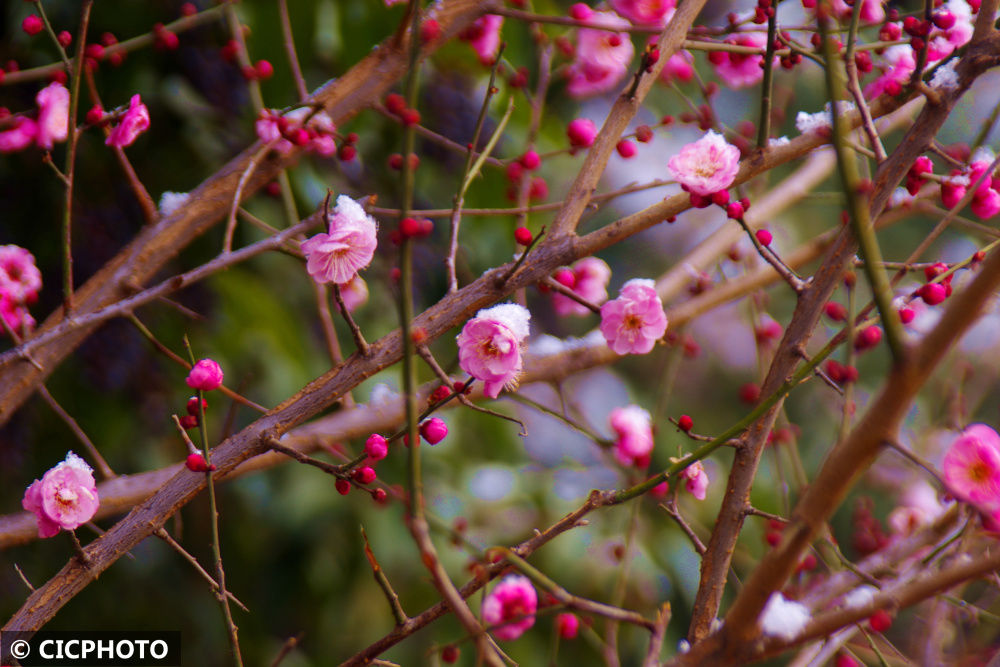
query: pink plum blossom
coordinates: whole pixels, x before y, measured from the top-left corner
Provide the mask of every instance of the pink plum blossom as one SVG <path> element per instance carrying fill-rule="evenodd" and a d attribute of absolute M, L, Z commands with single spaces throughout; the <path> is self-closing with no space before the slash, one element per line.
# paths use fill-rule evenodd
<path fill-rule="evenodd" d="M 641 468 L 647 467 L 654 444 L 651 426 L 651 418 L 649 412 L 637 405 L 630 405 L 623 408 L 616 408 L 610 412 L 609 422 L 617 437 L 614 444 L 616 458 L 623 465 L 634 465 Z"/>
<path fill-rule="evenodd" d="M 221 367 L 216 361 L 207 358 L 199 361 L 193 366 L 186 379 L 186 384 L 191 388 L 204 391 L 211 391 L 217 389 L 222 385 L 224 377 Z"/>
<path fill-rule="evenodd" d="M 346 283 L 339 285 L 341 296 L 348 312 L 353 312 L 359 307 L 365 304 L 369 297 L 369 292 L 367 284 L 357 273 Z"/>
<path fill-rule="evenodd" d="M 668 322 L 659 296 L 651 279 L 633 279 L 624 284 L 620 292 L 619 297 L 604 304 L 601 308 L 601 319 L 600 330 L 611 349 L 618 354 L 645 354 L 651 351 L 656 341 L 664 335 Z"/>
<path fill-rule="evenodd" d="M 21 247 L 14 245 L 0 246 L 0 295 L 5 295 L 15 304 L 19 305 L 34 302 L 42 285 L 41 274 L 35 263 L 35 259 L 31 252 Z"/>
<path fill-rule="evenodd" d="M 495 399 L 503 388 L 515 388 L 522 368 L 521 346 L 529 332 L 530 313 L 522 306 L 510 302 L 479 311 L 475 317 L 466 323 L 457 338 L 460 367 L 476 379 L 484 382 L 484 394 Z"/>
<path fill-rule="evenodd" d="M 572 289 L 574 293 L 593 304 L 599 306 L 608 300 L 607 288 L 611 275 L 611 268 L 602 260 L 593 256 L 580 259 L 572 268 L 575 281 Z M 557 314 L 561 316 L 571 315 L 586 316 L 591 314 L 591 310 L 568 297 L 557 292 L 553 292 L 553 305 Z"/>
<path fill-rule="evenodd" d="M 17 333 L 33 329 L 35 325 L 35 321 L 26 308 L 8 295 L 0 292 L 0 317 L 3 317 L 7 327 Z M 6 333 L 6 327 L 3 327 L 3 333 Z"/>
<path fill-rule="evenodd" d="M 0 132 L 0 153 L 14 152 L 25 149 L 33 143 L 38 133 L 38 125 L 33 119 L 23 116 L 17 118 L 11 128 Z"/>
<path fill-rule="evenodd" d="M 279 111 L 272 109 L 263 109 L 255 122 L 255 131 L 260 140 L 282 155 L 287 154 L 297 145 L 323 156 L 330 156 L 336 153 L 337 147 L 334 139 L 335 125 L 331 117 L 324 111 L 305 106 L 296 108 L 282 115 Z"/>
<path fill-rule="evenodd" d="M 628 34 L 587 28 L 581 28 L 578 32 L 574 61 L 567 71 L 568 82 L 567 91 L 573 97 L 585 97 L 609 91 L 613 88 L 625 77 L 634 54 L 634 47 Z M 613 28 L 628 28 L 630 24 L 624 19 L 610 12 L 595 12 L 589 22 Z"/>
<path fill-rule="evenodd" d="M 41 480 L 36 480 L 27 488 L 22 503 L 24 509 L 35 514 L 39 537 L 46 538 L 56 535 L 61 529 L 72 530 L 91 520 L 99 507 L 99 500 L 92 469 L 79 457 L 70 451 L 64 460 L 45 473 Z"/>
<path fill-rule="evenodd" d="M 932 29 L 928 43 L 928 62 L 934 62 L 949 55 L 956 49 L 967 43 L 971 38 L 973 31 L 973 24 L 974 16 L 971 8 L 965 0 L 951 0 L 936 11 L 949 13 L 954 19 L 953 25 L 943 29 L 936 26 Z"/>
<path fill-rule="evenodd" d="M 942 466 L 944 480 L 951 492 L 959 498 L 979 506 L 994 508 L 1000 507 L 1000 437 L 995 430 L 984 424 L 973 424 L 964 430 L 951 446 L 945 455 Z"/>
<path fill-rule="evenodd" d="M 860 10 L 859 18 L 862 24 L 880 24 L 885 20 L 886 14 L 881 0 L 863 0 Z M 842 20 L 849 20 L 852 14 L 853 7 L 842 0 L 832 0 L 831 4 L 834 14 Z"/>
<path fill-rule="evenodd" d="M 460 35 L 461 39 L 467 41 L 476 53 L 481 63 L 485 65 L 492 65 L 497 55 L 500 44 L 500 33 L 503 23 L 503 17 L 493 14 L 486 14 L 478 19 Z"/>
<path fill-rule="evenodd" d="M 759 55 L 734 53 L 718 51 L 712 53 L 710 59 L 718 76 L 727 87 L 737 89 L 753 86 L 763 80 L 763 70 L 761 66 L 765 56 Z M 763 49 L 767 42 L 766 33 L 741 33 L 741 34 L 727 38 L 724 43 Z"/>
<path fill-rule="evenodd" d="M 150 125 L 150 119 L 148 109 L 141 101 L 140 94 L 132 95 L 129 107 L 121 119 L 118 125 L 112 129 L 106 140 L 106 145 L 122 148 L 131 145 L 140 134 L 148 129 Z"/>
<path fill-rule="evenodd" d="M 36 139 L 37 144 L 44 149 L 51 149 L 55 142 L 65 141 L 68 135 L 69 109 L 70 94 L 68 90 L 59 83 L 54 82 L 37 93 L 36 99 L 39 109 Z"/>
<path fill-rule="evenodd" d="M 340 195 L 330 219 L 328 233 L 319 233 L 302 243 L 301 248 L 307 259 L 307 271 L 314 280 L 320 283 L 332 282 L 342 284 L 349 282 L 358 271 L 368 266 L 372 259 L 377 245 L 377 224 L 356 201 L 345 195 Z"/>
<path fill-rule="evenodd" d="M 906 45 L 896 45 L 888 48 L 883 56 L 880 68 L 884 71 L 878 78 L 867 85 L 864 89 L 864 96 L 869 99 L 873 99 L 884 93 L 891 95 L 896 95 L 900 93 L 903 87 L 908 81 L 916 67 L 916 62 L 912 47 Z"/>
<path fill-rule="evenodd" d="M 686 490 L 699 500 L 704 500 L 706 496 L 709 479 L 707 474 L 701 461 L 700 460 L 693 463 L 680 472 L 680 477 L 685 480 L 685 486 Z"/>
<path fill-rule="evenodd" d="M 498 583 L 484 599 L 482 605 L 482 614 L 483 622 L 498 640 L 515 640 L 534 625 L 538 601 L 536 592 L 529 579 L 522 575 L 508 575 Z"/>
<path fill-rule="evenodd" d="M 676 6 L 676 0 L 610 0 L 611 7 L 620 15 L 626 18 L 635 24 L 641 26 L 662 27 L 666 25 L 673 16 Z"/>
<path fill-rule="evenodd" d="M 1000 212 L 1000 193 L 993 186 L 992 174 L 986 176 L 976 190 L 970 205 L 971 210 L 982 219 L 988 219 Z M 982 159 L 973 161 L 969 168 L 969 184 L 975 184 L 989 168 L 992 158 L 987 161 Z"/>
<path fill-rule="evenodd" d="M 727 189 L 734 181 L 739 169 L 740 152 L 738 148 L 726 142 L 722 136 L 710 130 L 701 139 L 685 146 L 680 153 L 670 159 L 667 166 L 672 176 L 689 192 L 703 196 L 710 196 L 715 193 Z"/>
<path fill-rule="evenodd" d="M 668 84 L 674 80 L 684 83 L 691 81 L 694 75 L 693 60 L 691 53 L 686 50 L 679 50 L 670 57 L 664 65 L 660 75 L 660 79 Z"/>

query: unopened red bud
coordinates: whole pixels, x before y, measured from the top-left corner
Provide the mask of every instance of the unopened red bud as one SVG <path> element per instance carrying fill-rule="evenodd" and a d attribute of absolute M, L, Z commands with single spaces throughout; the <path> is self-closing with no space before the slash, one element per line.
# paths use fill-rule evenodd
<path fill-rule="evenodd" d="M 736 220 L 742 218 L 744 214 L 743 208 L 740 202 L 732 202 L 726 206 L 727 217 Z M 732 251 L 729 258 L 736 262 L 739 259 L 737 250 L 737 257 L 733 260 Z"/>
<path fill-rule="evenodd" d="M 406 108 L 399 115 L 404 126 L 409 127 L 419 124 L 421 117 L 420 113 L 416 109 Z"/>
<path fill-rule="evenodd" d="M 539 154 L 533 150 L 529 150 L 524 153 L 519 160 L 520 165 L 525 169 L 529 170 L 535 170 L 540 166 L 541 162 Z"/>
<path fill-rule="evenodd" d="M 881 609 L 878 610 L 868 619 L 869 625 L 873 631 L 883 633 L 889 629 L 892 625 L 892 618 L 888 611 Z"/>
<path fill-rule="evenodd" d="M 760 229 L 755 232 L 755 235 L 759 243 L 763 246 L 769 246 L 773 239 L 773 235 L 769 230 L 765 229 Z"/>
<path fill-rule="evenodd" d="M 72 36 L 70 32 L 64 30 L 59 32 L 57 36 L 57 40 L 63 48 L 67 48 L 72 42 Z"/>
<path fill-rule="evenodd" d="M 830 301 L 824 307 L 824 311 L 828 318 L 835 322 L 844 322 L 847 318 L 847 310 L 845 306 L 837 302 Z"/>
<path fill-rule="evenodd" d="M 350 482 L 345 479 L 337 479 L 335 483 L 335 487 L 337 491 L 340 495 L 346 495 L 350 492 L 351 486 Z"/>
<path fill-rule="evenodd" d="M 619 141 L 616 147 L 617 152 L 622 158 L 627 159 L 634 157 L 637 151 L 634 143 L 628 140 L 624 139 Z"/>
<path fill-rule="evenodd" d="M 185 464 L 188 469 L 195 472 L 208 472 L 216 470 L 216 466 L 214 464 L 210 465 L 207 463 L 202 453 L 196 452 L 188 455 L 185 461 Z"/>
<path fill-rule="evenodd" d="M 653 138 L 653 132 L 651 128 L 647 125 L 641 125 L 636 128 L 635 134 L 637 141 L 644 143 L 650 142 Z"/>
<path fill-rule="evenodd" d="M 22 30 L 31 37 L 41 32 L 44 28 L 44 24 L 41 18 L 34 14 L 29 14 L 22 22 Z"/>
<path fill-rule="evenodd" d="M 389 112 L 398 115 L 402 113 L 406 108 L 406 102 L 402 95 L 395 93 L 390 93 L 385 100 L 385 106 Z"/>
<path fill-rule="evenodd" d="M 387 494 L 384 489 L 378 488 L 373 491 L 372 496 L 373 500 L 378 503 L 382 503 L 386 502 L 387 498 Z"/>
<path fill-rule="evenodd" d="M 86 123 L 90 125 L 97 125 L 101 123 L 104 117 L 104 112 L 99 104 L 96 104 L 88 110 L 85 117 Z"/>
<path fill-rule="evenodd" d="M 725 207 L 729 204 L 730 200 L 730 196 L 728 190 L 721 190 L 712 194 L 712 202 L 716 205 L 721 207 Z"/>
<path fill-rule="evenodd" d="M 374 469 L 368 466 L 364 466 L 357 469 L 353 472 L 353 477 L 357 483 L 364 485 L 372 483 L 377 477 L 376 472 Z"/>
<path fill-rule="evenodd" d="M 261 80 L 265 80 L 269 78 L 273 75 L 274 71 L 273 65 L 268 60 L 258 60 L 254 67 L 257 79 Z"/>
<path fill-rule="evenodd" d="M 533 239 L 532 233 L 526 227 L 518 227 L 514 232 L 514 237 L 517 244 L 524 246 L 529 245 Z"/>
<path fill-rule="evenodd" d="M 421 39 L 423 43 L 427 43 L 435 41 L 441 35 L 442 31 L 441 27 L 437 20 L 428 17 L 421 26 Z"/>
<path fill-rule="evenodd" d="M 693 425 L 693 419 L 688 415 L 681 415 L 678 420 L 678 426 L 683 432 L 688 432 L 692 429 Z"/>
<path fill-rule="evenodd" d="M 179 417 L 180 426 L 186 430 L 190 430 L 197 427 L 199 423 L 197 416 L 189 414 Z"/>

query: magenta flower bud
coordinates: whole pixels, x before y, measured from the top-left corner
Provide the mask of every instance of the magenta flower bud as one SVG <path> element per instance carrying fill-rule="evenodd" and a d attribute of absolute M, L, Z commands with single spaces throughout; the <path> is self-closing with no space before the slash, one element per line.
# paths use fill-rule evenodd
<path fill-rule="evenodd" d="M 140 134 L 148 129 L 150 125 L 150 118 L 147 107 L 141 101 L 140 95 L 136 94 L 131 98 L 129 108 L 122 117 L 118 126 L 114 127 L 106 139 L 106 145 L 123 148 L 131 145 Z"/>
<path fill-rule="evenodd" d="M 383 459 L 387 456 L 388 450 L 388 443 L 386 439 L 379 434 L 372 434 L 366 441 L 364 449 L 368 457 L 373 461 L 378 461 Z"/>
<path fill-rule="evenodd" d="M 574 613 L 562 613 L 556 616 L 556 624 L 560 637 L 564 639 L 572 639 L 576 637 L 579 629 L 579 619 Z"/>
<path fill-rule="evenodd" d="M 210 359 L 202 359 L 195 364 L 186 379 L 187 385 L 194 389 L 205 391 L 209 391 L 217 389 L 222 385 L 224 376 L 221 368 L 218 363 Z"/>
<path fill-rule="evenodd" d="M 583 118 L 579 118 L 570 122 L 567 127 L 567 135 L 570 141 L 571 146 L 575 147 L 586 148 L 590 147 L 594 142 L 597 132 L 597 128 L 593 121 Z"/>
<path fill-rule="evenodd" d="M 444 439 L 448 434 L 448 428 L 444 421 L 438 418 L 431 418 L 420 425 L 420 435 L 431 445 L 435 445 Z"/>
<path fill-rule="evenodd" d="M 372 468 L 368 466 L 358 468 L 354 473 L 354 478 L 359 484 L 368 485 L 376 479 L 376 471 Z"/>

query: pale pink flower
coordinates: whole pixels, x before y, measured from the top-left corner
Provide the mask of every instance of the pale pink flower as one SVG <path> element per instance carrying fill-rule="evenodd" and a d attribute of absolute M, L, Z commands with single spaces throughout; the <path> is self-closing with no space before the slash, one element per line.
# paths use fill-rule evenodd
<path fill-rule="evenodd" d="M 485 65 L 492 65 L 497 55 L 500 44 L 500 33 L 503 23 L 503 17 L 492 14 L 486 14 L 478 19 L 468 28 L 461 33 L 460 38 L 468 42 L 476 53 L 481 63 Z"/>
<path fill-rule="evenodd" d="M 37 93 L 36 100 L 39 108 L 36 141 L 39 146 L 50 150 L 55 142 L 65 141 L 68 135 L 69 109 L 70 94 L 68 90 L 59 83 L 54 82 Z"/>
<path fill-rule="evenodd" d="M 582 97 L 599 94 L 612 89 L 625 77 L 634 54 L 634 48 L 629 33 L 610 32 L 605 30 L 581 28 L 578 32 L 574 61 L 567 71 L 568 82 L 567 91 L 571 96 Z M 611 12 L 595 12 L 588 22 L 606 26 L 610 28 L 629 28 L 629 22 Z"/>
<path fill-rule="evenodd" d="M 671 174 L 686 191 L 703 196 L 710 196 L 716 192 L 726 190 L 734 181 L 739 169 L 740 152 L 738 148 L 726 142 L 722 136 L 710 130 L 702 138 L 695 142 L 686 145 L 681 152 L 670 159 L 667 166 Z"/>
<path fill-rule="evenodd" d="M 484 394 L 491 398 L 496 398 L 502 389 L 515 387 L 522 368 L 521 346 L 529 332 L 530 313 L 522 306 L 510 302 L 479 311 L 475 317 L 466 323 L 457 338 L 460 367 L 476 379 L 484 382 Z"/>
<path fill-rule="evenodd" d="M 1000 212 L 1000 195 L 993 185 L 992 173 L 982 180 L 983 181 L 976 190 L 970 207 L 975 214 L 983 219 L 988 219 Z M 991 161 L 977 160 L 970 165 L 968 177 L 970 184 L 975 184 L 989 167 Z"/>
<path fill-rule="evenodd" d="M 33 119 L 26 117 L 18 117 L 11 128 L 0 132 L 0 153 L 14 152 L 25 149 L 33 143 L 38 133 L 38 125 Z"/>
<path fill-rule="evenodd" d="M 964 430 L 951 446 L 945 455 L 942 466 L 944 480 L 950 491 L 959 498 L 974 504 L 994 508 L 1000 506 L 1000 435 L 990 427 L 984 424 L 973 424 Z"/>
<path fill-rule="evenodd" d="M 508 575 L 498 583 L 484 599 L 482 605 L 482 614 L 483 622 L 498 640 L 515 640 L 534 625 L 538 601 L 536 592 L 529 579 L 522 575 Z"/>
<path fill-rule="evenodd" d="M 275 144 L 271 148 L 283 155 L 289 153 L 294 147 L 291 141 L 283 137 L 282 128 L 287 126 L 287 121 L 283 120 L 281 115 L 274 110 L 268 109 L 263 109 L 255 123 L 255 130 L 258 137 L 263 143 L 271 143 Z"/>
<path fill-rule="evenodd" d="M 656 341 L 664 335 L 668 322 L 659 296 L 651 279 L 634 279 L 625 283 L 617 298 L 604 304 L 601 308 L 601 319 L 600 330 L 611 349 L 620 355 L 629 354 L 645 354 L 651 351 Z"/>
<path fill-rule="evenodd" d="M 899 94 L 913 73 L 916 67 L 916 62 L 912 48 L 908 45 L 895 45 L 886 49 L 879 66 L 884 72 L 864 88 L 864 96 L 869 99 L 873 99 L 884 93 L 891 95 Z"/>
<path fill-rule="evenodd" d="M 362 305 L 366 303 L 369 297 L 369 291 L 366 282 L 356 273 L 351 280 L 344 284 L 339 285 L 341 296 L 348 312 L 352 312 Z"/>
<path fill-rule="evenodd" d="M 727 87 L 735 89 L 743 88 L 755 85 L 763 80 L 763 71 L 761 64 L 765 56 L 753 54 L 742 54 L 718 51 L 711 54 L 711 60 L 718 76 Z M 763 49 L 767 44 L 766 33 L 741 33 L 741 34 L 727 38 L 724 43 Z"/>
<path fill-rule="evenodd" d="M 914 533 L 918 529 L 929 524 L 945 511 L 934 488 L 923 479 L 915 483 L 907 484 L 903 492 L 900 504 L 889 513 L 887 523 L 894 534 L 906 536 Z"/>
<path fill-rule="evenodd" d="M 113 128 L 106 140 L 106 145 L 122 148 L 131 145 L 140 134 L 150 127 L 150 119 L 148 110 L 142 102 L 139 93 L 131 97 L 129 108 L 122 117 L 118 125 Z"/>
<path fill-rule="evenodd" d="M 13 303 L 18 305 L 34 302 L 42 285 L 41 274 L 35 263 L 35 259 L 29 251 L 16 245 L 5 245 L 0 247 L 0 295 L 5 295 L 10 298 Z"/>
<path fill-rule="evenodd" d="M 372 259 L 377 245 L 377 224 L 356 201 L 345 195 L 340 195 L 330 220 L 328 233 L 319 233 L 301 244 L 301 248 L 307 259 L 307 272 L 319 283 L 333 282 L 343 284 L 351 280 L 358 271 L 368 266 Z"/>
<path fill-rule="evenodd" d="M 614 444 L 616 458 L 623 465 L 634 465 L 641 468 L 648 466 L 654 444 L 651 426 L 651 418 L 648 411 L 636 405 L 630 405 L 623 408 L 616 408 L 609 414 L 609 422 L 617 437 Z"/>
<path fill-rule="evenodd" d="M 811 618 L 811 614 L 808 608 L 800 603 L 788 600 L 779 592 L 773 592 L 769 598 L 761 613 L 759 620 L 762 631 L 766 634 L 790 641 L 800 634 Z"/>
<path fill-rule="evenodd" d="M 676 0 L 610 0 L 611 7 L 620 15 L 630 20 L 634 24 L 642 26 L 661 27 L 665 26 L 673 16 L 676 6 Z"/>
<path fill-rule="evenodd" d="M 611 268 L 602 260 L 593 256 L 580 259 L 572 268 L 575 281 L 572 291 L 595 305 L 599 306 L 608 300 L 607 288 L 611 275 Z M 591 314 L 591 310 L 566 296 L 553 291 L 553 305 L 557 314 L 561 316 L 571 315 L 586 316 Z"/>
<path fill-rule="evenodd" d="M 91 520 L 99 507 L 99 499 L 92 470 L 80 457 L 69 451 L 65 460 L 46 472 L 41 480 L 36 480 L 27 488 L 22 503 L 24 509 L 35 514 L 40 538 L 54 537 L 61 529 L 72 530 Z"/>
<path fill-rule="evenodd" d="M 680 478 L 685 479 L 685 486 L 686 490 L 699 500 L 704 500 L 706 496 L 709 479 L 707 474 L 701 461 L 699 460 L 684 468 L 679 474 Z"/>
<path fill-rule="evenodd" d="M 212 359 L 205 358 L 199 361 L 193 366 L 186 379 L 187 385 L 194 389 L 205 391 L 211 391 L 219 388 L 223 384 L 224 375 L 220 365 Z"/>
<path fill-rule="evenodd" d="M 670 57 L 664 65 L 660 75 L 661 80 L 668 84 L 675 79 L 680 82 L 685 83 L 691 81 L 694 75 L 693 60 L 691 53 L 686 50 L 679 50 Z"/>

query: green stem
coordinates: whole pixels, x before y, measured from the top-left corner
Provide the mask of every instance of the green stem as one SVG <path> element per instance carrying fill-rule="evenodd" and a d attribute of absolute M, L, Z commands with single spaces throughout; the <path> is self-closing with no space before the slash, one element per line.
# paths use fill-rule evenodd
<path fill-rule="evenodd" d="M 776 11 L 768 19 L 767 43 L 764 64 L 764 75 L 762 85 L 760 121 L 759 121 L 757 143 L 758 148 L 763 149 L 767 147 L 770 131 L 770 121 L 773 86 L 773 73 L 774 47 L 777 35 Z"/>
<path fill-rule="evenodd" d="M 818 22 L 823 40 L 823 50 L 828 64 L 825 71 L 827 91 L 831 104 L 832 143 L 837 155 L 838 168 L 847 200 L 850 223 L 865 263 L 864 270 L 872 291 L 880 315 L 894 363 L 900 364 L 906 352 L 902 323 L 892 307 L 892 291 L 867 206 L 859 193 L 860 180 L 854 158 L 847 148 L 847 132 L 838 109 L 842 83 L 838 78 L 836 58 L 828 32 L 827 19 L 819 18 Z"/>

